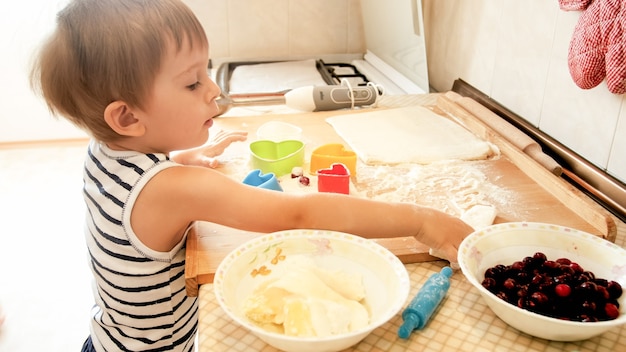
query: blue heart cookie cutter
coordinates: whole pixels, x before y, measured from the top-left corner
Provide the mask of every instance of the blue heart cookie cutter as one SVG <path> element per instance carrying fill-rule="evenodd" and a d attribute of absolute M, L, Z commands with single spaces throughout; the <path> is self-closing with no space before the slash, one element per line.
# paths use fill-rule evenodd
<path fill-rule="evenodd" d="M 244 178 L 243 183 L 249 185 L 261 188 L 278 191 L 283 191 L 282 187 L 281 187 L 275 174 L 273 173 L 268 173 L 264 174 L 260 169 L 256 169 L 249 172 L 247 176 Z"/>

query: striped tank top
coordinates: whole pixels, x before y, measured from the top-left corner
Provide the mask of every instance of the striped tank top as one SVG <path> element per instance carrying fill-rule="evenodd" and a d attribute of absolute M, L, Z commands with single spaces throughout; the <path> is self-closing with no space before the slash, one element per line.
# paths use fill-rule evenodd
<path fill-rule="evenodd" d="M 163 154 L 146 154 L 129 151 L 115 151 L 97 142 L 92 142 L 89 147 L 84 170 L 84 197 L 87 207 L 85 234 L 89 255 L 89 262 L 94 278 L 93 290 L 95 299 L 91 321 L 91 337 L 96 351 L 192 351 L 197 327 L 198 304 L 196 298 L 186 296 L 184 274 L 186 236 L 169 252 L 158 252 L 147 247 L 137 238 L 131 226 L 130 217 L 136 198 L 148 181 L 161 170 L 178 165 Z"/>

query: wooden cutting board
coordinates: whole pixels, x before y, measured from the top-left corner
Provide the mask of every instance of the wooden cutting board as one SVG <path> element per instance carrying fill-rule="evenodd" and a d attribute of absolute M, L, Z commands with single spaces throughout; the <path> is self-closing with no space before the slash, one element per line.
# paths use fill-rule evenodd
<path fill-rule="evenodd" d="M 604 238 L 610 241 L 615 241 L 616 227 L 614 221 L 606 211 L 581 192 L 551 172 L 462 107 L 444 94 L 437 94 L 437 106 L 429 106 L 433 111 L 450 118 L 468 129 L 478 136 L 496 145 L 502 154 L 499 158 L 483 162 L 483 170 L 490 182 L 515 194 L 515 201 L 499 209 L 494 223 L 521 221 L 545 222 L 579 229 Z M 188 231 L 185 275 L 187 295 L 197 296 L 199 285 L 212 282 L 216 270 L 221 260 L 237 246 L 260 234 L 228 228 L 213 223 L 197 222 Z M 255 132 L 260 125 L 273 119 L 297 125 L 303 129 L 303 140 L 306 144 L 305 159 L 310 158 L 312 150 L 326 143 L 345 143 L 324 119 L 339 114 L 355 113 L 355 111 L 338 111 L 294 114 L 217 118 L 213 129 L 248 130 L 250 142 L 256 139 Z M 428 254 L 429 248 L 413 238 L 376 239 L 376 241 L 397 255 L 403 263 L 425 262 L 439 259 Z M 221 171 L 241 179 L 249 170 L 247 163 L 248 143 L 232 144 L 221 158 L 222 164 Z M 402 102 L 403 107 L 410 103 L 412 97 L 408 96 Z M 397 107 L 393 105 L 385 106 L 382 100 L 379 109 Z"/>

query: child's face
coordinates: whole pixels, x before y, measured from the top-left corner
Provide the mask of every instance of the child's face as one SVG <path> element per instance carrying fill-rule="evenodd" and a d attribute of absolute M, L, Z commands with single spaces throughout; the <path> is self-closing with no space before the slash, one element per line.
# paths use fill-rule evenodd
<path fill-rule="evenodd" d="M 147 148 L 155 151 L 167 153 L 174 150 L 186 149 L 204 144 L 208 138 L 208 129 L 213 123 L 212 119 L 218 112 L 218 107 L 215 100 L 221 93 L 219 87 L 208 77 L 208 48 L 196 45 L 192 50 L 186 40 L 180 52 L 176 52 L 174 44 L 170 43 L 166 56 L 163 60 L 161 68 L 156 77 L 152 91 L 147 103 L 142 110 L 145 115 L 146 136 Z"/>

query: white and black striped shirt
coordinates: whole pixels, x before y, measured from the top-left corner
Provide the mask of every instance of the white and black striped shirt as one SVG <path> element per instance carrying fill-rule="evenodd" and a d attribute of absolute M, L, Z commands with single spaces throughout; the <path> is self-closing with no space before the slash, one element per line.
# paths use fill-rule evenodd
<path fill-rule="evenodd" d="M 87 207 L 87 214 L 85 231 L 91 269 L 94 276 L 94 294 L 96 302 L 92 312 L 91 335 L 96 351 L 192 351 L 197 325 L 198 304 L 196 298 L 186 296 L 184 274 L 186 236 L 169 252 L 158 252 L 147 247 L 137 238 L 131 226 L 130 218 L 135 201 L 142 189 L 151 178 L 164 169 L 178 165 L 163 154 L 146 154 L 129 151 L 115 151 L 98 142 L 91 142 L 84 170 L 84 197 Z"/>

